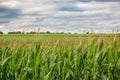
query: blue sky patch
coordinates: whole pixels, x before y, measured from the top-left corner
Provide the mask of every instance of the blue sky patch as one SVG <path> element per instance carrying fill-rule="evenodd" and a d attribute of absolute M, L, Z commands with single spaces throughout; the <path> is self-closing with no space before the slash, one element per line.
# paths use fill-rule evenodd
<path fill-rule="evenodd" d="M 63 11 L 68 11 L 73 12 L 74 11 L 83 12 L 84 10 L 84 9 L 72 6 L 64 6 L 62 7 L 58 10 Z"/>

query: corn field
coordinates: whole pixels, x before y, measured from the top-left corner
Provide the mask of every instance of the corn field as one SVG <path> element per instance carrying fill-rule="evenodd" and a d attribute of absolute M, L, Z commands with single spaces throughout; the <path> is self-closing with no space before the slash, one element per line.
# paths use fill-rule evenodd
<path fill-rule="evenodd" d="M 110 39 L 109 42 L 106 38 L 102 39 L 96 38 L 92 37 L 94 38 L 77 39 L 69 39 L 67 38 L 63 39 L 49 40 L 33 43 L 30 48 L 25 47 L 25 46 L 20 43 L 20 44 L 16 42 L 16 45 L 21 44 L 21 46 L 12 48 L 12 43 L 10 48 L 8 45 L 3 48 L 0 48 L 0 80 L 119 80 L 120 78 L 120 39 L 115 38 L 115 37 Z M 3 44 L 2 42 L 1 40 L 1 44 Z"/>

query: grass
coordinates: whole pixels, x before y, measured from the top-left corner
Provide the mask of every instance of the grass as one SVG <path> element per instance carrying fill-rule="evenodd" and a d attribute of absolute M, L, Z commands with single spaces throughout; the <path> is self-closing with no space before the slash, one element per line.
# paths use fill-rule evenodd
<path fill-rule="evenodd" d="M 111 35 L 93 35 L 95 36 L 91 35 L 90 36 L 89 38 L 88 35 L 63 35 L 65 34 L 59 35 L 54 34 L 51 34 L 47 35 L 0 35 L 1 36 L 0 55 L 0 80 L 119 80 L 120 78 L 120 46 L 120 37 L 115 36 Z"/>

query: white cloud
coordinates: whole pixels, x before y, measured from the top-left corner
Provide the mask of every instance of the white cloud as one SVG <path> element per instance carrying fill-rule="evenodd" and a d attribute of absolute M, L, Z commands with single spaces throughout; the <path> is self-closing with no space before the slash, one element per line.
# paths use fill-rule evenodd
<path fill-rule="evenodd" d="M 15 0 L 11 0 L 9 1 L 5 1 L 0 3 L 1 6 L 3 6 L 11 8 L 15 8 L 19 5 L 19 1 Z"/>
<path fill-rule="evenodd" d="M 0 29 L 3 29 L 5 26 L 4 25 L 0 25 Z"/>

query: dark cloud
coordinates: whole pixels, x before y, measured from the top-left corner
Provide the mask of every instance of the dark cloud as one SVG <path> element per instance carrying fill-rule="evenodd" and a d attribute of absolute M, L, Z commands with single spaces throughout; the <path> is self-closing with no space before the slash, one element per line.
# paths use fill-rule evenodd
<path fill-rule="evenodd" d="M 82 2 L 89 2 L 93 0 L 91 0 L 79 0 Z"/>
<path fill-rule="evenodd" d="M 0 21 L 0 23 L 0 24 L 3 23 L 8 23 L 10 19 L 12 19 L 16 18 L 20 16 L 20 10 L 16 9 L 13 9 L 4 7 L 0 7 L 0 19 L 1 20 L 3 19 L 4 21 L 1 22 L 2 21 Z"/>

